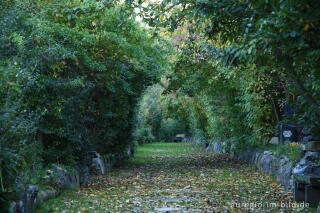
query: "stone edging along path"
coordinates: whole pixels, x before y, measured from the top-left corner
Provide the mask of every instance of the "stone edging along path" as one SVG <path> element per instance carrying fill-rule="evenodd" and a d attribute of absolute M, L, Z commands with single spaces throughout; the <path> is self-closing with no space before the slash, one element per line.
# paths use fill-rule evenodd
<path fill-rule="evenodd" d="M 297 163 L 290 160 L 285 156 L 278 157 L 274 156 L 272 151 L 252 150 L 247 150 L 240 153 L 234 153 L 236 152 L 231 153 L 231 158 L 241 161 L 247 162 L 252 165 L 256 166 L 260 172 L 267 174 L 276 176 L 278 182 L 285 187 L 285 189 L 289 191 L 294 189 L 294 184 L 293 177 L 292 173 Z M 223 148 L 221 143 L 216 142 L 210 144 L 207 149 L 207 151 L 212 151 L 218 154 L 225 153 L 227 152 Z M 308 161 L 308 156 L 315 154 L 311 152 L 306 152 L 305 156 L 300 161 Z"/>
<path fill-rule="evenodd" d="M 111 170 L 113 165 L 121 162 L 124 158 L 128 157 L 132 157 L 136 151 L 136 147 L 130 147 L 123 152 L 116 155 L 113 163 L 110 158 L 106 158 L 102 156 L 98 153 L 94 151 L 88 152 L 87 158 L 82 160 L 81 164 L 75 168 L 74 167 L 72 172 L 64 168 L 63 165 L 57 165 L 53 164 L 50 169 L 46 170 L 46 176 L 41 178 L 41 183 L 37 185 L 27 185 L 19 184 L 22 186 L 19 186 L 21 192 L 19 198 L 12 201 L 10 206 L 11 212 L 18 213 L 33 213 L 46 201 L 57 197 L 64 191 L 68 189 L 73 189 L 78 188 L 86 185 L 91 177 L 97 175 L 103 175 L 107 172 Z"/>
<path fill-rule="evenodd" d="M 44 187 L 36 186 L 30 186 L 26 187 L 24 195 L 20 200 L 13 203 L 14 213 L 22 212 L 31 213 L 40 206 L 40 204 L 47 200 L 58 196 L 65 189 L 72 188 L 76 188 L 83 183 L 84 174 L 89 172 L 88 165 L 85 170 L 88 172 L 85 172 L 82 168 L 75 174 L 71 174 L 64 169 L 56 166 L 52 169 L 52 173 L 60 175 L 57 182 L 51 184 L 57 187 L 48 186 Z M 296 162 L 291 161 L 285 156 L 275 157 L 271 151 L 260 151 L 248 150 L 241 153 L 232 153 L 231 157 L 236 160 L 248 162 L 252 165 L 256 166 L 260 172 L 267 174 L 274 175 L 280 184 L 284 186 L 286 190 L 293 190 L 294 187 L 292 171 L 294 170 Z M 94 168 L 89 169 L 97 170 L 98 174 L 101 169 L 97 163 L 96 156 L 88 161 L 94 163 Z M 104 164 L 103 168 L 107 171 L 111 169 L 111 166 L 106 166 L 111 163 L 103 160 Z M 223 152 L 220 150 L 213 148 L 211 150 L 218 154 Z M 306 153 L 305 157 L 301 161 L 306 161 L 307 156 L 314 153 Z M 211 145 L 213 146 L 220 147 L 217 145 Z"/>
<path fill-rule="evenodd" d="M 256 151 L 248 150 L 240 154 L 234 153 L 230 154 L 233 159 L 249 162 L 251 165 L 255 165 L 258 169 L 259 171 L 267 174 L 274 175 L 279 183 L 284 186 L 286 190 L 292 190 L 294 187 L 292 171 L 294 167 L 295 163 L 289 160 L 286 156 L 282 156 L 278 158 L 274 156 L 272 152 L 270 151 Z"/>
<path fill-rule="evenodd" d="M 306 151 L 303 157 L 297 161 L 293 161 L 289 160 L 286 156 L 276 157 L 272 151 L 251 150 L 247 150 L 240 153 L 231 152 L 231 158 L 240 161 L 248 162 L 248 163 L 257 167 L 259 171 L 270 175 L 274 175 L 279 183 L 284 187 L 286 191 L 292 191 L 298 201 L 304 201 L 311 204 L 316 207 L 318 205 L 318 212 L 320 212 L 320 205 L 317 204 L 318 200 L 313 197 L 317 197 L 319 194 L 318 190 L 313 191 L 309 190 L 308 194 L 305 192 L 299 192 L 300 188 L 295 189 L 294 175 L 301 174 L 314 164 L 317 169 L 319 166 L 317 162 L 320 160 L 320 153 L 316 152 Z M 207 146 L 207 151 L 212 151 L 218 154 L 222 153 L 226 153 L 221 143 L 215 142 Z M 305 196 L 310 196 L 309 199 Z M 316 172 L 311 169 L 315 174 Z M 298 192 L 295 192 L 296 189 Z"/>

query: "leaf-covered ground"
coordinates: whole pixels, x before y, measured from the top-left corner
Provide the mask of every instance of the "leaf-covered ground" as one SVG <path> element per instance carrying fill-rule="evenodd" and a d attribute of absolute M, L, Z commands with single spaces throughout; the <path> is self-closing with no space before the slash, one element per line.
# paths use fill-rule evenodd
<path fill-rule="evenodd" d="M 279 186 L 273 177 L 260 173 L 255 169 L 245 164 L 233 161 L 226 155 L 216 155 L 206 152 L 199 148 L 187 143 L 153 143 L 139 147 L 135 159 L 117 169 L 112 170 L 108 175 L 94 178 L 88 187 L 65 192 L 61 196 L 46 203 L 42 206 L 39 212 L 312 212 L 312 209 L 296 207 L 291 194 L 284 191 L 283 187 Z"/>

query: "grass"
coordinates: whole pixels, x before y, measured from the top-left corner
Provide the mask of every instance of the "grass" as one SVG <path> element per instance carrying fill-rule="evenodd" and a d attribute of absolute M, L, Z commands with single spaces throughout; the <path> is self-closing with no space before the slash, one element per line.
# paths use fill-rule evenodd
<path fill-rule="evenodd" d="M 139 146 L 136 153 L 135 158 L 131 161 L 125 162 L 131 165 L 134 164 L 154 163 L 161 164 L 166 162 L 158 159 L 165 158 L 173 158 L 172 160 L 176 159 L 177 160 L 182 159 L 180 158 L 174 158 L 177 156 L 185 156 L 187 155 L 201 150 L 201 147 L 188 143 L 184 143 L 154 142 L 155 143 L 144 144 L 143 146 Z"/>
<path fill-rule="evenodd" d="M 139 147 L 135 159 L 105 175 L 96 177 L 91 181 L 88 187 L 67 191 L 57 198 L 44 203 L 38 212 L 117 212 L 163 212 L 168 209 L 172 212 L 314 212 L 314 209 L 280 207 L 280 203 L 294 203 L 291 192 L 285 192 L 284 188 L 278 185 L 272 176 L 261 174 L 254 168 L 240 162 L 234 161 L 227 155 L 217 155 L 203 150 L 188 143 L 151 143 Z M 277 203 L 277 207 L 269 207 L 268 203 Z M 253 204 L 263 204 L 254 208 Z"/>

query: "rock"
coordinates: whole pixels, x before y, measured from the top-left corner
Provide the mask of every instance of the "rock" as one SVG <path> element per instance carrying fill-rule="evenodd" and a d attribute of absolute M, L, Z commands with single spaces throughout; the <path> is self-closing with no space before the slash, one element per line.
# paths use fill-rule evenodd
<path fill-rule="evenodd" d="M 295 175 L 304 175 L 309 176 L 316 177 L 320 178 L 320 165 L 313 164 L 309 164 L 309 165 L 302 166 L 300 169 L 296 169 L 296 166 L 293 173 Z"/>
<path fill-rule="evenodd" d="M 206 149 L 207 152 L 211 151 L 216 153 L 217 154 L 221 154 L 226 152 L 226 151 L 223 147 L 224 145 L 218 142 L 212 142 Z"/>
<path fill-rule="evenodd" d="M 271 155 L 274 154 L 270 151 L 264 151 L 264 155 Z"/>
<path fill-rule="evenodd" d="M 320 157 L 318 152 L 306 152 L 305 155 L 295 167 L 292 172 L 294 176 L 295 182 L 295 188 L 294 193 L 296 201 L 304 201 L 311 204 L 311 206 L 316 207 L 320 200 L 320 192 L 319 188 L 320 184 L 319 182 L 320 178 L 320 166 L 318 163 Z"/>
<path fill-rule="evenodd" d="M 129 158 L 133 158 L 136 151 L 136 145 L 133 144 L 129 146 L 127 150 L 127 155 Z"/>
<path fill-rule="evenodd" d="M 320 152 L 320 141 L 309 141 L 309 142 L 305 144 L 305 151 Z"/>
<path fill-rule="evenodd" d="M 90 151 L 88 152 L 87 153 L 86 161 L 84 164 L 88 166 L 90 170 L 90 172 L 96 175 L 104 175 L 106 171 L 105 165 L 104 163 L 104 159 L 98 152 L 94 151 Z"/>
<path fill-rule="evenodd" d="M 22 201 L 23 203 L 22 212 L 27 213 L 32 213 L 34 212 L 36 208 L 35 207 L 35 200 L 37 196 L 39 190 L 38 186 L 35 186 L 31 185 L 27 187 L 24 194 L 23 201 Z M 21 206 L 21 201 L 20 204 Z"/>
<path fill-rule="evenodd" d="M 79 175 L 77 171 L 72 172 L 74 173 L 69 172 L 64 168 L 61 167 L 57 165 L 53 165 L 53 170 L 52 168 L 53 174 L 52 172 L 51 178 L 53 185 L 59 188 L 60 190 L 77 188 L 80 186 Z"/>
<path fill-rule="evenodd" d="M 310 135 L 311 133 L 311 128 L 305 126 L 304 128 L 303 126 L 303 130 L 302 128 L 301 132 L 304 136 L 305 135 Z"/>
<path fill-rule="evenodd" d="M 15 212 L 13 213 L 18 212 L 16 210 L 17 202 L 15 201 L 11 201 L 9 204 L 9 211 L 7 212 Z M 0 207 L 1 208 L 3 208 L 3 206 Z"/>
<path fill-rule="evenodd" d="M 26 187 L 25 188 L 25 189 L 22 197 L 18 198 L 18 200 L 12 203 L 12 206 L 13 212 L 18 213 L 34 213 L 37 208 L 44 202 L 49 199 L 57 197 L 60 194 L 57 190 L 50 186 L 44 188 L 40 188 L 37 186 L 30 185 Z M 63 171 L 64 170 L 58 167 L 56 169 L 59 168 L 59 172 Z M 53 171 L 52 175 L 55 175 L 55 170 L 54 168 Z M 62 187 L 61 190 L 68 188 L 69 187 Z M 56 180 L 58 179 L 52 179 L 52 177 L 50 177 L 52 181 Z M 56 185 L 56 182 L 52 183 Z M 58 180 L 61 181 L 61 179 Z"/>
<path fill-rule="evenodd" d="M 45 177 L 44 175 L 41 179 L 42 181 L 42 183 L 49 184 L 50 184 L 51 178 L 53 174 L 53 171 L 49 169 L 47 170 L 46 171 Z"/>
<path fill-rule="evenodd" d="M 37 208 L 40 207 L 41 204 L 50 199 L 57 197 L 59 193 L 58 193 L 57 189 L 56 191 L 53 187 L 48 187 L 44 188 L 41 188 L 38 193 L 37 197 L 35 201 L 35 205 Z"/>
<path fill-rule="evenodd" d="M 190 137 L 185 137 L 183 140 L 183 142 L 192 142 L 192 138 Z"/>
<path fill-rule="evenodd" d="M 279 143 L 279 137 L 272 137 L 269 142 L 269 144 L 278 145 Z"/>
<path fill-rule="evenodd" d="M 305 154 L 305 155 L 302 160 L 305 162 L 309 161 L 316 162 L 320 160 L 320 154 L 319 152 L 315 152 L 307 151 Z"/>
<path fill-rule="evenodd" d="M 197 145 L 203 145 L 207 143 L 203 140 L 203 139 L 198 137 L 194 137 L 193 140 L 193 142 Z"/>
<path fill-rule="evenodd" d="M 320 159 L 320 154 L 317 152 L 306 152 L 305 155 L 295 167 L 293 170 L 293 174 L 301 174 L 305 172 L 309 166 L 316 165 L 318 160 Z"/>
<path fill-rule="evenodd" d="M 98 152 L 94 151 L 90 151 L 86 153 L 85 157 L 82 161 L 79 166 L 78 164 L 78 169 L 80 176 L 80 185 L 83 186 L 87 185 L 91 175 L 103 175 L 107 172 L 111 170 L 113 164 L 112 163 L 112 159 L 110 158 L 105 158 L 101 156 Z M 131 153 L 135 151 L 135 147 L 133 150 L 131 147 L 130 151 Z M 127 153 L 128 152 L 124 153 L 127 154 Z"/>
<path fill-rule="evenodd" d="M 276 158 L 271 151 L 258 151 L 249 150 L 245 151 L 240 154 L 234 153 L 234 159 L 239 160 L 241 160 L 249 162 L 253 165 L 256 165 L 259 171 L 263 172 L 267 174 L 274 174 L 277 178 L 278 181 L 288 190 L 292 188 L 293 183 L 292 172 L 293 162 L 290 161 L 287 157 L 283 156 L 279 158 Z"/>
<path fill-rule="evenodd" d="M 88 166 L 87 165 L 83 165 L 79 167 L 79 172 L 80 176 L 79 179 L 80 179 L 79 181 L 81 186 L 86 186 L 88 184 L 90 176 L 90 170 Z"/>
<path fill-rule="evenodd" d="M 100 157 L 93 158 L 92 161 L 91 167 L 91 171 L 94 171 L 94 173 L 102 175 L 106 174 L 105 173 L 105 167 L 103 159 L 99 156 Z"/>
<path fill-rule="evenodd" d="M 311 141 L 314 140 L 313 136 L 305 136 L 302 138 L 302 142 L 306 143 Z"/>
<path fill-rule="evenodd" d="M 276 176 L 278 181 L 284 186 L 286 190 L 292 189 L 293 181 L 292 173 L 293 163 L 285 156 L 283 156 L 277 160 L 275 176 Z"/>
<path fill-rule="evenodd" d="M 268 174 L 274 174 L 275 172 L 274 162 L 276 159 L 277 158 L 272 155 L 272 152 L 269 151 L 265 151 L 258 160 L 257 166 L 260 171 L 265 173 Z"/>
<path fill-rule="evenodd" d="M 320 175 L 320 165 L 316 163 L 320 160 L 320 153 L 316 152 L 306 152 L 304 156 L 296 166 L 294 166 L 294 163 L 285 156 L 275 157 L 273 152 L 269 151 L 260 151 L 248 150 L 241 153 L 232 153 L 233 159 L 237 160 L 241 160 L 249 162 L 253 165 L 257 166 L 258 170 L 267 174 L 274 174 L 279 182 L 281 184 L 288 190 L 294 189 L 294 173 L 300 173 L 316 175 Z"/>
<path fill-rule="evenodd" d="M 258 161 L 263 154 L 263 152 L 262 151 L 258 151 L 256 152 L 255 152 L 251 162 L 253 165 L 258 165 Z"/>
<path fill-rule="evenodd" d="M 23 200 L 18 200 L 20 201 L 16 201 L 13 206 L 13 208 L 12 208 L 15 213 L 23 213 L 25 212 Z"/>
<path fill-rule="evenodd" d="M 127 150 L 127 156 L 131 157 L 131 148 L 130 146 Z"/>
<path fill-rule="evenodd" d="M 214 152 L 215 151 L 214 148 L 214 143 L 209 144 L 206 148 L 207 153 L 208 152 L 213 151 Z"/>
<path fill-rule="evenodd" d="M 250 163 L 254 157 L 255 155 L 255 151 L 253 150 L 247 150 L 243 152 L 237 157 L 237 159 L 242 161 L 246 161 Z"/>
<path fill-rule="evenodd" d="M 47 175 L 41 178 L 41 179 L 43 183 L 50 183 L 50 177 L 51 176 Z"/>

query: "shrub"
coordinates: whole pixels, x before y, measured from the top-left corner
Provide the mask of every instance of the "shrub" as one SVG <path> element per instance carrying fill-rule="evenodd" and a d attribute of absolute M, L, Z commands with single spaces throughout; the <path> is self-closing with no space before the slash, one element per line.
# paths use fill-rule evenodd
<path fill-rule="evenodd" d="M 158 81 L 165 66 L 166 58 L 161 42 L 157 37 L 151 36 L 147 30 L 141 27 L 121 4 L 106 4 L 99 1 L 58 0 L 48 1 L 38 1 L 20 0 L 18 1 L 1 1 L 0 34 L 0 143 L 0 169 L 2 181 L 2 191 L 8 189 L 16 179 L 16 174 L 36 174 L 36 170 L 51 163 L 60 163 L 73 166 L 88 150 L 97 150 L 103 155 L 122 153 L 132 141 L 133 123 L 135 115 L 134 109 L 145 87 Z M 32 178 L 26 178 L 29 182 Z"/>

